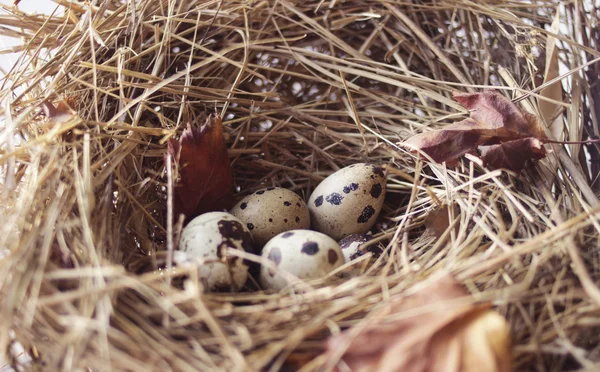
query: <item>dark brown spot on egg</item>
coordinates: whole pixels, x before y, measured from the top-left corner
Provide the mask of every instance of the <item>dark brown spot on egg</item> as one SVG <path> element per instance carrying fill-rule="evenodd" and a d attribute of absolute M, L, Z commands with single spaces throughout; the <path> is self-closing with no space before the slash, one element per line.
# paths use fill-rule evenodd
<path fill-rule="evenodd" d="M 240 222 L 232 220 L 227 220 L 223 219 L 223 220 L 218 221 L 218 228 L 221 235 L 226 238 L 236 239 L 240 240 L 246 237 L 247 233 Z"/>
<path fill-rule="evenodd" d="M 240 207 L 242 210 L 246 209 L 247 205 L 246 201 L 245 203 L 244 201 L 240 206 Z"/>
<path fill-rule="evenodd" d="M 291 206 L 291 203 L 288 201 L 284 201 L 284 206 Z"/>
<path fill-rule="evenodd" d="M 297 202 L 296 205 L 297 207 L 301 207 L 301 203 L 299 202 Z"/>
<path fill-rule="evenodd" d="M 370 193 L 373 198 L 377 198 L 381 195 L 382 191 L 382 185 L 380 184 L 376 184 L 371 187 Z"/>
<path fill-rule="evenodd" d="M 247 226 L 249 230 L 253 230 L 254 229 L 254 225 L 251 223 L 247 223 Z"/>
<path fill-rule="evenodd" d="M 284 219 L 284 223 L 287 223 L 288 221 L 288 219 Z"/>
<path fill-rule="evenodd" d="M 351 183 L 348 185 L 343 187 L 343 191 L 345 194 L 349 194 L 352 191 L 356 191 L 358 188 L 358 184 L 356 183 Z"/>
<path fill-rule="evenodd" d="M 286 232 L 282 234 L 282 238 L 288 238 L 294 235 L 294 233 L 292 232 Z"/>
<path fill-rule="evenodd" d="M 372 216 L 374 215 L 375 211 L 375 210 L 371 205 L 367 205 L 363 210 L 360 216 L 358 217 L 357 222 L 360 223 L 367 223 Z"/>
<path fill-rule="evenodd" d="M 238 247 L 234 244 L 234 240 L 241 241 L 242 243 L 242 247 L 245 251 L 252 252 L 252 235 L 245 229 L 241 223 L 237 221 L 227 220 L 223 220 L 218 221 L 218 226 L 219 232 L 223 238 L 222 244 L 226 245 L 227 247 L 234 248 Z M 221 254 L 220 250 L 217 250 L 217 255 Z"/>
<path fill-rule="evenodd" d="M 281 251 L 278 247 L 273 247 L 270 251 L 267 258 L 274 262 L 276 266 L 280 264 L 282 258 Z"/>
<path fill-rule="evenodd" d="M 332 193 L 325 198 L 326 201 L 333 205 L 340 205 L 342 201 L 343 197 L 341 194 L 337 193 L 333 192 L 335 193 Z"/>
<path fill-rule="evenodd" d="M 302 247 L 301 252 L 306 254 L 309 255 L 314 255 L 318 253 L 319 251 L 319 247 L 317 243 L 315 242 L 310 241 L 305 243 L 304 243 Z"/>
<path fill-rule="evenodd" d="M 320 207 L 322 205 L 323 201 L 323 196 L 321 195 L 317 197 L 314 201 L 314 203 L 316 207 Z"/>
<path fill-rule="evenodd" d="M 223 258 L 224 258 L 224 254 L 226 254 L 226 250 L 228 247 L 228 243 L 230 243 L 228 240 L 227 243 L 224 241 L 217 247 L 216 252 L 217 256 L 219 259 L 219 261 L 224 261 Z"/>
<path fill-rule="evenodd" d="M 257 195 L 261 195 L 265 193 L 265 190 L 261 190 L 256 192 Z"/>
<path fill-rule="evenodd" d="M 300 222 L 300 217 L 296 216 L 298 217 L 295 217 L 295 222 L 298 223 Z"/>
<path fill-rule="evenodd" d="M 385 176 L 383 168 L 378 166 L 374 166 L 373 169 L 373 173 L 381 177 L 383 177 Z"/>
<path fill-rule="evenodd" d="M 332 265 L 334 265 L 337 261 L 339 257 L 336 251 L 332 249 L 329 249 L 328 254 L 328 262 Z"/>
<path fill-rule="evenodd" d="M 269 218 L 269 222 L 273 222 L 273 219 L 271 218 Z"/>

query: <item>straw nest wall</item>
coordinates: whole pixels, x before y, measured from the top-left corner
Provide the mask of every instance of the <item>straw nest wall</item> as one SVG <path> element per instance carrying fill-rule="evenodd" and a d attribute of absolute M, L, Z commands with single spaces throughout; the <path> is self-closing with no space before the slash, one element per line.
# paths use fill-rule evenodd
<path fill-rule="evenodd" d="M 58 1 L 65 12 L 49 17 L 24 14 L 14 7 L 4 7 L 0 32 L 24 39 L 24 44 L 9 51 L 24 52 L 2 83 L 1 167 L 3 179 L 0 270 L 2 323 L 0 344 L 14 368 L 121 370 L 277 369 L 286 366 L 320 369 L 324 360 L 318 356 L 325 338 L 359 322 L 392 297 L 400 297 L 408 286 L 447 271 L 467 285 L 475 301 L 489 301 L 510 322 L 513 339 L 513 362 L 516 369 L 548 371 L 594 367 L 600 360 L 598 317 L 600 308 L 598 237 L 598 145 L 553 145 L 553 154 L 519 175 L 483 169 L 476 156 L 468 156 L 455 167 L 429 163 L 397 144 L 410 136 L 463 118 L 468 114 L 452 98 L 452 91 L 475 92 L 492 86 L 545 120 L 558 140 L 598 138 L 600 114 L 598 9 L 583 1 L 478 1 L 448 0 L 418 1 L 170 1 L 160 0 L 76 2 Z M 387 202 L 374 232 L 390 254 L 359 276 L 324 285 L 317 282 L 309 292 L 203 294 L 187 268 L 165 269 L 168 236 L 165 224 L 167 183 L 164 160 L 167 138 L 177 138 L 187 123 L 197 126 L 214 111 L 222 115 L 238 196 L 268 185 L 285 186 L 305 197 L 330 172 L 359 161 L 385 165 L 389 173 Z M 456 203 L 457 228 L 438 239 L 424 233 L 424 217 L 440 203 Z M 13 352 L 15 343 L 22 344 L 31 360 L 25 362 Z M 76 112 L 51 110 L 62 101 Z M 559 75 L 546 67 L 553 61 L 560 66 Z M 549 44 L 557 50 L 554 58 L 547 53 Z M 552 97 L 543 92 L 549 87 L 559 94 Z M 551 28 L 558 11 L 560 24 Z"/>

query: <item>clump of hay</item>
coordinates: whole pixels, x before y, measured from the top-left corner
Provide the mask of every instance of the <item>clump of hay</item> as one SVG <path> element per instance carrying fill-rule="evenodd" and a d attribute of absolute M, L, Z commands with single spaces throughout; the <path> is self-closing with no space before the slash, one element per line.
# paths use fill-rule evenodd
<path fill-rule="evenodd" d="M 593 367 L 600 359 L 598 319 L 600 296 L 598 286 L 598 145 L 555 146 L 553 155 L 520 175 L 484 170 L 473 156 L 453 168 L 423 162 L 397 144 L 411 135 L 463 118 L 466 113 L 451 98 L 452 90 L 473 91 L 492 86 L 519 100 L 522 107 L 558 124 L 553 133 L 569 141 L 597 136 L 600 105 L 597 30 L 598 15 L 582 3 L 497 1 L 436 0 L 412 3 L 397 1 L 100 1 L 95 5 L 62 1 L 64 14 L 51 17 L 27 15 L 14 8 L 4 8 L 0 32 L 24 38 L 24 44 L 10 50 L 24 53 L 2 83 L 2 189 L 1 346 L 15 367 L 21 367 L 11 345 L 21 342 L 35 367 L 51 370 L 81 368 L 127 370 L 279 369 L 286 364 L 311 370 L 322 367 L 321 340 L 353 325 L 413 283 L 440 272 L 451 272 L 469 287 L 476 301 L 489 301 L 510 321 L 514 342 L 513 363 L 518 370 L 559 370 Z M 390 172 L 387 204 L 374 231 L 389 254 L 359 276 L 329 284 L 313 283 L 313 291 L 270 293 L 201 294 L 190 268 L 167 268 L 165 141 L 178 135 L 187 123 L 199 126 L 206 114 L 222 113 L 236 184 L 240 195 L 268 185 L 285 186 L 307 197 L 316 184 L 332 171 L 359 161 L 385 164 Z M 423 233 L 426 214 L 444 203 L 456 203 L 458 228 L 437 240 Z M 546 43 L 556 39 L 557 60 L 565 71 L 562 97 L 548 98 L 543 89 L 557 86 L 546 71 Z M 49 118 L 42 109 L 64 100 L 77 114 Z M 560 35 L 549 30 L 557 10 L 561 15 Z"/>

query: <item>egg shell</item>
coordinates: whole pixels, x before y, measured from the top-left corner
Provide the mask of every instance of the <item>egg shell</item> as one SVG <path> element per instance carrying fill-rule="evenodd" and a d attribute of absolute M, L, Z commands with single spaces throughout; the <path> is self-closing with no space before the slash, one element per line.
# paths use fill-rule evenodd
<path fill-rule="evenodd" d="M 338 244 L 331 238 L 321 233 L 309 230 L 292 230 L 278 235 L 269 241 L 263 249 L 262 257 L 271 261 L 277 267 L 277 271 L 263 265 L 260 274 L 260 281 L 263 288 L 279 290 L 290 284 L 285 273 L 290 274 L 302 280 L 318 279 L 325 276 L 331 271 L 344 264 L 343 254 Z"/>
<path fill-rule="evenodd" d="M 178 250 L 174 256 L 174 261 L 179 265 L 184 265 L 191 262 L 200 262 L 198 269 L 198 275 L 206 291 L 239 291 L 246 282 L 248 275 L 248 266 L 242 258 L 232 256 L 226 257 L 226 248 L 238 249 L 244 251 L 252 249 L 252 236 L 241 220 L 230 214 L 223 212 L 211 212 L 196 217 L 183 229 Z"/>
<path fill-rule="evenodd" d="M 337 243 L 339 244 L 345 259 L 345 262 L 349 262 L 358 258 L 369 252 L 373 254 L 373 257 L 378 257 L 382 254 L 383 250 L 376 245 L 365 245 L 364 243 L 368 242 L 369 238 L 368 236 L 360 234 L 353 234 L 343 238 Z"/>
<path fill-rule="evenodd" d="M 261 247 L 265 245 L 269 240 L 278 234 L 287 231 L 297 229 L 306 229 L 310 228 L 310 214 L 305 202 L 301 197 L 292 191 L 287 189 L 276 187 L 270 187 L 265 189 L 259 190 L 245 197 L 236 204 L 231 211 L 232 214 L 245 223 L 252 235 L 256 246 Z"/>
<path fill-rule="evenodd" d="M 309 198 L 308 205 L 310 213 L 312 228 L 329 236 L 336 240 L 351 234 L 363 234 L 369 231 L 374 224 L 383 206 L 386 192 L 386 178 L 383 168 L 378 166 L 364 163 L 359 163 L 341 169 L 329 176 L 318 185 Z"/>

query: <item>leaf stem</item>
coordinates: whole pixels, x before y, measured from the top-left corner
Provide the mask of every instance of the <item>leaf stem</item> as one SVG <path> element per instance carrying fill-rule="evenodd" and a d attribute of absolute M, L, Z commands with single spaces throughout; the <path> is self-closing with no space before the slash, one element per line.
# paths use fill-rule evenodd
<path fill-rule="evenodd" d="M 600 143 L 600 139 L 593 139 L 581 141 L 559 141 L 547 139 L 542 139 L 541 142 L 546 143 L 565 144 L 587 144 Z"/>

